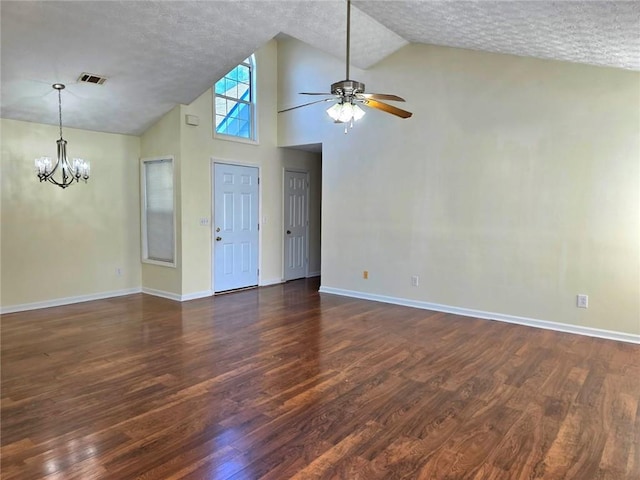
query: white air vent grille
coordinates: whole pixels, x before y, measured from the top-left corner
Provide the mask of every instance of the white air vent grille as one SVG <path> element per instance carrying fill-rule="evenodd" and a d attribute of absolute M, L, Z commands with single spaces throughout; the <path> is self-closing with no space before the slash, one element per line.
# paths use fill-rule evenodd
<path fill-rule="evenodd" d="M 89 73 L 83 72 L 78 79 L 79 82 L 89 83 L 101 85 L 104 84 L 107 79 L 104 77 L 97 75 Z"/>

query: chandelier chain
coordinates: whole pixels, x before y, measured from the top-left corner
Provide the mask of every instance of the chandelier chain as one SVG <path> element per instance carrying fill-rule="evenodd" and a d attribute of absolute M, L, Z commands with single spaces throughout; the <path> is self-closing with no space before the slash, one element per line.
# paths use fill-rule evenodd
<path fill-rule="evenodd" d="M 62 122 L 61 103 L 61 91 L 62 90 L 58 89 L 59 117 L 59 123 L 60 137 L 62 140 Z"/>

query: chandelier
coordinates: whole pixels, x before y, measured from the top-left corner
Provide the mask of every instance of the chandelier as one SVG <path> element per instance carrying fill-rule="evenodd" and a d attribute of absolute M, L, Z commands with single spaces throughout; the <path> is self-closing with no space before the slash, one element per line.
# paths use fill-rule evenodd
<path fill-rule="evenodd" d="M 57 141 L 57 158 L 54 165 L 50 157 L 42 157 L 35 159 L 36 172 L 40 182 L 48 181 L 64 189 L 71 185 L 74 181 L 78 182 L 82 179 L 86 183 L 90 174 L 90 166 L 89 162 L 75 157 L 70 164 L 67 158 L 66 148 L 67 142 L 62 136 L 61 90 L 65 88 L 65 84 L 56 83 L 51 86 L 58 91 L 59 119 L 60 138 Z M 61 180 L 56 180 L 53 176 L 59 169 L 61 172 Z"/>

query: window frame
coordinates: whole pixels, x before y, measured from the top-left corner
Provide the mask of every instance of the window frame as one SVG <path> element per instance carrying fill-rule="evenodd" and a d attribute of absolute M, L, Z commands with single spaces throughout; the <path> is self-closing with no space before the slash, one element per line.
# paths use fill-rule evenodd
<path fill-rule="evenodd" d="M 141 263 L 150 264 L 174 268 L 177 266 L 177 227 L 176 223 L 177 219 L 176 202 L 177 197 L 176 193 L 175 162 L 174 156 L 170 155 L 157 157 L 140 159 L 141 211 Z M 160 162 L 170 162 L 171 166 L 172 188 L 172 209 L 173 245 L 172 260 L 168 261 L 151 258 L 149 258 L 148 251 L 147 208 L 146 165 L 152 163 L 157 163 Z"/>
<path fill-rule="evenodd" d="M 251 144 L 258 144 L 258 136 L 256 80 L 256 65 L 255 54 L 252 54 L 235 66 L 220 79 L 214 83 L 212 90 L 213 92 L 212 111 L 213 125 L 213 137 L 217 139 L 234 141 L 235 142 Z M 216 125 L 216 99 L 219 98 L 249 105 L 249 119 L 250 137 L 237 136 L 225 133 L 218 133 Z M 250 82 L 249 86 L 250 96 L 250 101 L 239 99 L 216 93 L 216 84 L 223 79 L 236 68 L 241 65 L 248 67 Z"/>

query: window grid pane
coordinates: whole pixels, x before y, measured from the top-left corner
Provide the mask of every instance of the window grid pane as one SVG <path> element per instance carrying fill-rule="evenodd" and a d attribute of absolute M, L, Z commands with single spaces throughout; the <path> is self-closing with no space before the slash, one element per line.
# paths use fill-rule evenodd
<path fill-rule="evenodd" d="M 253 134 L 251 125 L 253 112 L 252 104 L 253 100 L 252 89 L 252 57 L 248 57 L 243 63 L 236 66 L 215 84 L 214 91 L 215 95 L 214 101 L 215 133 L 251 139 Z"/>

